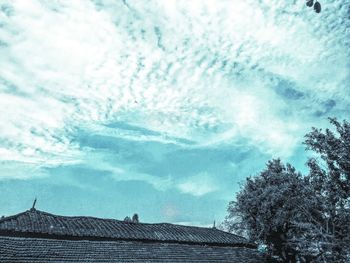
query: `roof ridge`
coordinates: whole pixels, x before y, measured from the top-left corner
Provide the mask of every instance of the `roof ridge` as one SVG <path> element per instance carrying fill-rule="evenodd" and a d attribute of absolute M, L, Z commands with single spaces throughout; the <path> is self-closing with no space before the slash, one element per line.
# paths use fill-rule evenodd
<path fill-rule="evenodd" d="M 166 225 L 177 226 L 187 228 L 191 228 L 208 229 L 217 230 L 219 229 L 209 227 L 195 226 L 190 226 L 172 223 L 164 222 L 155 223 L 141 222 L 136 222 L 138 223 L 133 222 L 129 222 L 122 220 L 110 218 L 97 217 L 93 216 L 79 216 L 59 215 L 40 210 L 35 208 L 30 209 L 12 216 L 10 216 L 3 218 L 0 222 L 2 222 L 2 220 L 8 219 L 12 219 L 23 214 L 30 212 L 35 212 L 50 216 L 63 218 L 74 219 L 80 219 L 85 218 L 90 219 L 94 219 L 106 221 L 106 220 L 111 221 L 116 221 L 121 223 L 130 224 L 155 225 Z M 232 234 L 232 233 L 227 232 L 220 230 L 218 230 L 225 233 Z"/>
<path fill-rule="evenodd" d="M 29 210 L 25 210 L 27 211 L 21 212 L 19 213 L 14 215 L 8 216 L 6 216 L 2 218 L 0 218 L 0 223 L 16 218 L 22 215 L 27 213 Z"/>
<path fill-rule="evenodd" d="M 84 218 L 95 219 L 102 220 L 119 221 L 117 222 L 133 223 L 131 222 L 124 222 L 126 221 L 110 218 L 105 218 L 90 216 L 75 216 L 59 215 L 43 211 L 35 209 L 34 209 L 35 211 L 45 215 L 54 216 L 52 217 L 69 218 L 75 219 Z M 30 212 L 30 210 L 29 210 L 25 212 Z"/>
<path fill-rule="evenodd" d="M 127 239 L 148 240 L 155 240 L 167 242 L 184 242 L 210 244 L 218 243 L 223 244 L 247 244 L 251 243 L 245 238 L 238 235 L 214 228 L 195 226 L 189 226 L 170 223 L 143 223 L 127 222 L 116 219 L 109 219 L 90 216 L 72 216 L 58 215 L 33 208 L 17 214 L 0 219 L 0 232 L 6 233 L 14 231 L 14 234 L 21 234 L 22 228 L 24 233 L 38 235 L 58 236 L 76 238 L 88 237 L 93 238 Z M 31 222 L 37 222 L 33 225 Z M 16 221 L 11 223 L 11 220 Z"/>
<path fill-rule="evenodd" d="M 40 212 L 41 213 L 57 217 L 66 218 L 71 218 L 75 219 L 84 218 L 101 220 L 106 221 L 104 220 L 112 221 L 116 221 L 125 224 L 132 224 L 151 225 L 155 225 L 153 226 L 162 225 L 167 225 L 186 228 L 205 229 L 208 230 L 220 231 L 227 234 L 234 235 L 238 237 L 242 238 L 241 236 L 228 232 L 215 228 L 210 227 L 194 226 L 183 225 L 179 224 L 163 222 L 156 223 L 140 222 L 130 222 L 122 220 L 110 218 L 106 218 L 90 216 L 72 216 L 58 215 L 42 211 L 36 209 L 36 211 Z"/>

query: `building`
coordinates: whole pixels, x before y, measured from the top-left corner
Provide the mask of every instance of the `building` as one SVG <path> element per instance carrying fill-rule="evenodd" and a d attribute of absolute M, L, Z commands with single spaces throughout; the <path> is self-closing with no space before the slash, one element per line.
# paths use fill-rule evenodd
<path fill-rule="evenodd" d="M 110 262 L 225 262 L 236 263 L 240 262 L 251 263 L 260 263 L 265 261 L 257 250 L 255 246 L 242 237 L 213 228 L 209 228 L 186 226 L 164 223 L 153 224 L 128 222 L 112 219 L 104 219 L 92 217 L 78 216 L 71 217 L 55 215 L 33 208 L 21 213 L 0 219 L 0 262 Z"/>

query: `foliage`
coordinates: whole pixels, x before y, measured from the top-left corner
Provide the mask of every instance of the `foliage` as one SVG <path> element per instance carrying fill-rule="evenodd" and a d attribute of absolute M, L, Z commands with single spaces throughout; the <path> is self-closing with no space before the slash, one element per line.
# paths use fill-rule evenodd
<path fill-rule="evenodd" d="M 137 213 L 135 213 L 132 217 L 132 222 L 135 223 L 139 223 L 139 217 Z"/>
<path fill-rule="evenodd" d="M 320 217 L 319 213 L 318 202 L 311 197 L 312 193 L 309 186 L 307 188 L 308 182 L 289 164 L 285 165 L 278 159 L 267 162 L 267 168 L 257 176 L 248 178 L 244 187 L 238 194 L 236 200 L 229 204 L 229 215 L 227 218 L 226 223 L 230 230 L 244 230 L 248 233 L 248 238 L 252 241 L 265 244 L 272 255 L 277 255 L 286 262 L 294 262 L 298 257 L 312 257 L 314 254 L 309 252 L 309 247 L 299 241 L 306 235 L 315 236 L 312 230 L 309 226 L 309 213 L 316 217 Z M 309 201 L 305 204 L 305 200 Z"/>
<path fill-rule="evenodd" d="M 319 196 L 322 203 L 324 218 L 322 232 L 323 230 L 323 244 L 324 258 L 339 262 L 345 262 L 349 258 L 345 258 L 350 254 L 350 124 L 345 121 L 341 123 L 334 118 L 330 118 L 330 122 L 335 128 L 334 132 L 329 129 L 324 130 L 313 128 L 311 132 L 307 134 L 305 142 L 307 149 L 315 152 L 321 157 L 320 161 L 314 158 L 309 159 L 307 163 L 310 171 L 309 176 L 309 180 L 315 190 L 316 195 Z"/>
<path fill-rule="evenodd" d="M 330 129 L 323 130 L 314 128 L 305 137 L 305 144 L 308 150 L 311 150 L 321 157 L 318 159 L 312 158 L 308 160 L 309 174 L 304 176 L 296 172 L 295 168 L 289 164 L 284 165 L 279 159 L 269 161 L 265 169 L 256 176 L 248 178 L 234 201 L 230 202 L 228 209 L 229 213 L 225 221 L 226 230 L 246 235 L 250 240 L 260 244 L 266 245 L 268 252 L 273 256 L 277 256 L 284 262 L 349 262 L 350 248 L 350 124 L 345 121 L 341 124 L 335 119 L 329 119 L 336 129 L 333 133 Z"/>
<path fill-rule="evenodd" d="M 139 223 L 139 217 L 137 213 L 135 213 L 132 217 L 131 219 L 129 216 L 127 216 L 124 218 L 124 222 L 133 223 Z"/>
<path fill-rule="evenodd" d="M 123 221 L 126 222 L 130 222 L 128 223 L 132 222 L 132 219 L 128 216 L 126 216 Z"/>

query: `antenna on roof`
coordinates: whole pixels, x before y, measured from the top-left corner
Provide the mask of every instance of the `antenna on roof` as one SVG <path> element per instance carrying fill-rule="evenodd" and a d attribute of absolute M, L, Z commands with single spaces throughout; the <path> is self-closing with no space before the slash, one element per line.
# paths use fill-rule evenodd
<path fill-rule="evenodd" d="M 35 210 L 35 206 L 37 201 L 37 198 L 35 197 L 31 210 Z"/>
<path fill-rule="evenodd" d="M 216 229 L 216 223 L 214 219 L 213 226 L 213 227 L 211 228 Z"/>

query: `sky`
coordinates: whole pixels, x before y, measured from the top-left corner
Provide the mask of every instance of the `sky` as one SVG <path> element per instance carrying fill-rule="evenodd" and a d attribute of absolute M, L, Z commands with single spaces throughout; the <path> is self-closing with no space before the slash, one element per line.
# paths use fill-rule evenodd
<path fill-rule="evenodd" d="M 37 209 L 64 215 L 84 215 L 120 219 L 138 212 L 141 222 L 166 222 L 203 226 L 209 226 L 224 219 L 228 202 L 234 199 L 246 177 L 257 175 L 271 158 L 278 158 L 291 163 L 299 170 L 306 174 L 305 162 L 311 153 L 305 151 L 302 137 L 314 127 L 328 127 L 328 117 L 350 120 L 350 0 L 321 0 L 323 10 L 319 15 L 306 6 L 304 0 L 177 0 L 156 1 L 136 0 L 79 0 L 75 1 L 45 0 L 0 0 L 0 215 L 10 215 L 29 209 L 37 196 Z"/>

